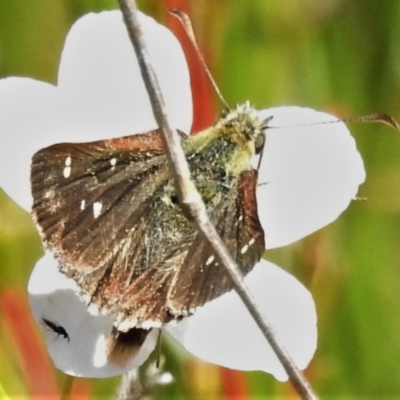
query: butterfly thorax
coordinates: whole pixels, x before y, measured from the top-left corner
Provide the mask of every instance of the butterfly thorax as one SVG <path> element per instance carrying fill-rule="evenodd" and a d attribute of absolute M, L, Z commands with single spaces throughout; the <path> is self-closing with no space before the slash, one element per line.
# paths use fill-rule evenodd
<path fill-rule="evenodd" d="M 183 147 L 189 163 L 193 177 L 196 184 L 196 169 L 201 169 L 201 165 L 210 173 L 224 171 L 226 175 L 238 176 L 241 172 L 251 169 L 251 160 L 256 152 L 256 142 L 263 135 L 264 121 L 260 119 L 257 111 L 247 102 L 224 114 L 215 125 L 195 135 L 191 136 L 184 141 Z M 220 179 L 220 175 L 216 178 Z"/>

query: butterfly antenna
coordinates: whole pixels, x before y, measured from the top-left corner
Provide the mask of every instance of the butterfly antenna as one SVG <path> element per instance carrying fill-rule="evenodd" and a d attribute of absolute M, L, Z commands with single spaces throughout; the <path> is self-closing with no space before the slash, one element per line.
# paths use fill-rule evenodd
<path fill-rule="evenodd" d="M 324 121 L 309 123 L 305 123 L 293 125 L 283 126 L 282 127 L 270 125 L 269 124 L 268 129 L 282 129 L 295 128 L 307 126 L 322 125 L 336 123 L 340 122 L 347 123 L 359 122 L 364 123 L 382 123 L 388 126 L 397 130 L 400 130 L 400 126 L 394 118 L 386 114 L 380 113 L 376 113 L 374 114 L 370 114 L 363 116 L 344 118 L 338 118 L 334 120 Z"/>
<path fill-rule="evenodd" d="M 379 113 L 377 114 L 371 114 L 363 116 L 348 118 L 341 120 L 344 122 L 366 122 L 368 123 L 373 122 L 382 123 L 387 125 L 395 129 L 400 129 L 399 125 L 395 119 L 390 116 L 386 114 Z"/>
<path fill-rule="evenodd" d="M 192 24 L 190 19 L 186 13 L 180 10 L 176 9 L 168 9 L 169 13 L 178 19 L 181 24 L 191 43 L 197 55 L 197 56 L 205 71 L 216 93 L 226 108 L 230 111 L 230 107 L 222 95 L 206 63 L 197 43 Z"/>

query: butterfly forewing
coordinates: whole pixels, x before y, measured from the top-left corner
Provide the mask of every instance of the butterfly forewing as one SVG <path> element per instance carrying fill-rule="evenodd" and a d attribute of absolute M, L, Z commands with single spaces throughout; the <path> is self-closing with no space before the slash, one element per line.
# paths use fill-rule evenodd
<path fill-rule="evenodd" d="M 100 268 L 105 261 L 110 258 L 123 237 L 127 215 L 131 215 L 131 223 L 135 225 L 136 209 L 146 203 L 147 197 L 151 196 L 143 185 L 143 176 L 152 177 L 154 182 L 162 176 L 164 181 L 168 175 L 159 134 L 155 132 L 137 136 L 82 144 L 58 144 L 42 150 L 35 154 L 32 161 L 31 182 L 34 201 L 33 210 L 34 217 L 50 250 L 54 250 L 62 262 L 72 266 L 72 272 L 76 269 L 77 275 L 83 275 Z M 142 143 L 145 150 L 135 150 Z M 151 154 L 145 151 L 150 146 L 152 150 Z M 133 190 L 137 196 L 132 196 Z"/>
<path fill-rule="evenodd" d="M 177 201 L 173 181 L 164 152 L 160 132 L 153 132 L 121 138 L 80 144 L 58 144 L 39 151 L 33 157 L 31 175 L 33 200 L 33 214 L 46 246 L 59 259 L 61 271 L 74 278 L 84 295 L 89 295 L 90 302 L 106 312 L 115 314 L 119 323 L 126 327 L 163 323 L 189 314 L 197 307 L 229 290 L 231 285 L 208 245 L 183 214 Z M 218 195 L 208 195 L 206 205 L 211 220 L 243 272 L 247 273 L 260 258 L 264 249 L 264 235 L 258 219 L 255 193 L 257 182 L 257 171 L 247 171 L 233 178 L 226 184 L 212 172 L 206 177 L 197 171 L 204 162 L 196 164 L 196 156 L 189 163 L 197 186 L 217 188 Z"/>

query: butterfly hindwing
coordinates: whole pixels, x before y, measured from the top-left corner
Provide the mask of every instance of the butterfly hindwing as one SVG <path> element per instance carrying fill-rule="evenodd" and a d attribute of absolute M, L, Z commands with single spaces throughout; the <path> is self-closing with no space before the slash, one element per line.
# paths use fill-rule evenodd
<path fill-rule="evenodd" d="M 229 252 L 239 266 L 245 276 L 261 258 L 265 248 L 263 231 L 258 218 L 256 196 L 257 170 L 243 172 L 239 177 L 238 181 L 210 214 L 210 219 L 226 246 Z M 176 274 L 169 294 L 168 305 L 174 313 L 189 313 L 197 307 L 203 305 L 209 301 L 232 289 L 231 281 L 224 269 L 215 257 L 208 244 L 201 235 L 197 234 L 196 238 Z M 201 290 L 193 290 L 192 287 L 201 288 Z"/>

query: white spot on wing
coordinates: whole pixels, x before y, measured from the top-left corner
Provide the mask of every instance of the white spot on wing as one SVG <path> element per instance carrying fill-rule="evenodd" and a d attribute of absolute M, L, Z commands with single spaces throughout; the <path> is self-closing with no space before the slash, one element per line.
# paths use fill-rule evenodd
<path fill-rule="evenodd" d="M 80 210 L 82 210 L 82 212 L 85 208 L 85 200 L 82 200 L 80 204 Z"/>
<path fill-rule="evenodd" d="M 63 174 L 65 178 L 66 178 L 70 177 L 71 173 L 71 168 L 70 166 L 66 166 L 63 171 Z"/>
<path fill-rule="evenodd" d="M 112 170 L 114 169 L 117 162 L 117 159 L 116 158 L 112 158 L 110 161 L 111 167 L 112 165 Z"/>
<path fill-rule="evenodd" d="M 98 218 L 99 214 L 100 215 L 102 207 L 102 203 L 100 202 L 97 202 L 93 203 L 93 212 L 94 218 Z"/>
<path fill-rule="evenodd" d="M 206 266 L 210 265 L 214 260 L 214 256 L 210 256 L 207 260 L 206 262 Z"/>
<path fill-rule="evenodd" d="M 251 246 L 255 243 L 255 239 L 253 238 L 251 238 L 248 243 L 243 246 L 240 251 L 242 255 L 243 254 L 246 253 L 248 250 L 250 246 Z"/>
<path fill-rule="evenodd" d="M 65 168 L 63 170 L 63 176 L 66 178 L 70 177 L 71 173 L 71 165 L 72 161 L 70 156 L 68 156 L 65 160 Z"/>

